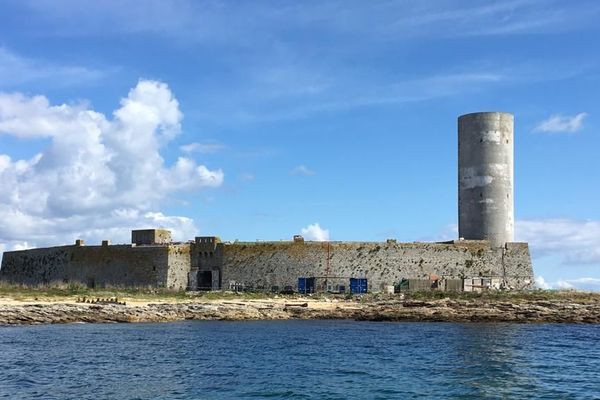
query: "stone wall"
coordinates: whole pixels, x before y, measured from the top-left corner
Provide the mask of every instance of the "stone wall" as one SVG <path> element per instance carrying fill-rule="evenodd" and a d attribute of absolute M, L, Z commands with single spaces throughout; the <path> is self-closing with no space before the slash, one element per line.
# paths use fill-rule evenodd
<path fill-rule="evenodd" d="M 99 287 L 108 286 L 143 286 L 166 287 L 170 285 L 180 285 L 180 278 L 169 273 L 170 250 L 168 246 L 144 246 L 115 245 L 111 246 L 66 246 L 7 252 L 3 253 L 2 266 L 0 273 L 0 281 L 31 285 L 59 283 L 81 283 L 91 286 Z M 174 256 L 173 263 L 177 263 Z"/>
<path fill-rule="evenodd" d="M 507 277 L 510 276 L 509 282 L 512 287 L 519 288 L 533 288 L 534 280 L 531 257 L 529 251 L 529 247 L 527 243 L 506 243 L 503 255 L 503 263 Z"/>
<path fill-rule="evenodd" d="M 185 290 L 188 286 L 188 277 L 191 265 L 190 252 L 190 244 L 173 244 L 168 246 L 168 263 L 167 288 L 175 290 Z"/>
<path fill-rule="evenodd" d="M 379 291 L 404 279 L 429 279 L 432 274 L 449 280 L 473 277 L 502 277 L 509 286 L 517 289 L 530 288 L 534 282 L 528 246 L 524 243 L 509 243 L 504 247 L 491 247 L 488 241 L 458 241 L 443 243 L 305 242 L 260 242 L 224 244 L 216 238 L 197 238 L 195 242 L 180 244 L 136 246 L 126 245 L 100 246 L 67 246 L 8 252 L 4 253 L 0 275 L 1 281 L 23 284 L 81 283 L 96 287 L 111 286 L 144 286 L 163 287 L 175 290 L 204 288 L 213 289 L 236 287 L 263 289 L 297 287 L 299 277 L 328 277 L 328 283 L 348 286 L 349 278 L 368 278 L 370 291 Z"/>
<path fill-rule="evenodd" d="M 264 242 L 223 244 L 222 282 L 224 287 L 242 284 L 247 287 L 264 288 L 291 286 L 296 289 L 298 277 L 336 277 L 333 281 L 346 281 L 350 278 L 368 278 L 370 291 L 378 291 L 405 278 L 428 279 L 432 274 L 451 279 L 482 276 L 489 277 L 505 277 L 508 285 L 517 288 L 529 288 L 533 283 L 533 274 L 527 243 L 511 243 L 505 248 L 491 248 L 488 241 L 457 241 L 446 243 L 412 243 L 334 242 L 330 243 L 306 242 Z"/>

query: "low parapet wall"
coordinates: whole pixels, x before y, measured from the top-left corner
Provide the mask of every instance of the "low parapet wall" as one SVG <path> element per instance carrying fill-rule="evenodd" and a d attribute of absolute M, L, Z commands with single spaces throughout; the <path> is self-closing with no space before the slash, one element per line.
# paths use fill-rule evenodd
<path fill-rule="evenodd" d="M 502 248 L 491 248 L 488 241 L 458 241 L 445 243 L 316 242 L 264 242 L 223 244 L 222 286 L 234 285 L 266 289 L 275 286 L 280 288 L 297 287 L 299 277 L 331 277 L 339 280 L 347 278 L 368 278 L 370 291 L 377 291 L 406 279 L 428 279 L 433 275 L 450 279 L 460 279 L 470 277 L 502 277 L 508 286 L 519 289 L 532 287 L 533 274 L 528 245 L 524 243 L 510 243 Z"/>

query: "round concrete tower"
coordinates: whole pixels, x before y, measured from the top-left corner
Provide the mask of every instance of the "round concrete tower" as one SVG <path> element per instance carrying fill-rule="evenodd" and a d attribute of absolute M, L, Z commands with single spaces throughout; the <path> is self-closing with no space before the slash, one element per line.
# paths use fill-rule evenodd
<path fill-rule="evenodd" d="M 460 116 L 458 120 L 458 151 L 459 237 L 469 240 L 490 240 L 493 246 L 502 246 L 507 242 L 514 242 L 514 187 L 513 182 L 514 116 L 508 113 L 494 112 L 480 112 Z"/>

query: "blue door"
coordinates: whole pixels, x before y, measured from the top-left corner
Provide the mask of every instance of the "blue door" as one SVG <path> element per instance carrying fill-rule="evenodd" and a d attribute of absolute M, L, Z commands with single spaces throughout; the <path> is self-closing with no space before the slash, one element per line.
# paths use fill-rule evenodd
<path fill-rule="evenodd" d="M 315 293 L 315 278 L 313 277 L 309 278 L 305 278 L 301 277 L 303 278 L 298 278 L 298 292 L 302 294 L 306 294 Z"/>
<path fill-rule="evenodd" d="M 302 294 L 306 294 L 306 278 L 298 278 L 298 292 Z"/>
<path fill-rule="evenodd" d="M 367 293 L 368 287 L 368 280 L 365 278 L 350 278 L 350 289 L 351 293 L 358 294 Z"/>

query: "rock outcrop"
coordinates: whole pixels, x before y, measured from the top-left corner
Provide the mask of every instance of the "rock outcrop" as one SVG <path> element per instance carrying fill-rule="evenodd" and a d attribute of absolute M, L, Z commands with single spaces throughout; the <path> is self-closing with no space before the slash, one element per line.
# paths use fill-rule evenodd
<path fill-rule="evenodd" d="M 600 302 L 562 299 L 548 300 L 530 300 L 515 302 L 503 300 L 476 299 L 466 300 L 445 299 L 437 300 L 409 300 L 392 299 L 366 302 L 350 301 L 294 303 L 288 304 L 279 301 L 237 301 L 166 303 L 139 305 L 71 303 L 0 304 L 0 325 L 44 324 L 85 322 L 89 323 L 162 322 L 186 320 L 269 320 L 292 319 L 350 319 L 368 321 L 423 321 L 458 322 L 505 322 L 528 323 L 600 323 Z"/>

